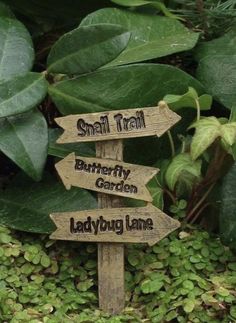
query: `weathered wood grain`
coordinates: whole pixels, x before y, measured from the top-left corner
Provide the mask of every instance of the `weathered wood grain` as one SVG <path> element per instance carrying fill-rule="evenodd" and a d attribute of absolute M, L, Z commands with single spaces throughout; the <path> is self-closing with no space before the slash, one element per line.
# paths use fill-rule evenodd
<path fill-rule="evenodd" d="M 57 141 L 57 143 L 65 143 L 80 142 L 97 141 L 130 138 L 156 135 L 159 137 L 172 127 L 176 123 L 180 120 L 180 116 L 174 112 L 170 110 L 164 101 L 160 101 L 158 106 L 134 109 L 115 110 L 98 113 L 94 113 L 73 115 L 57 118 L 55 120 L 59 126 L 65 130 L 61 137 Z"/>
<path fill-rule="evenodd" d="M 51 214 L 52 219 L 58 228 L 51 236 L 52 239 L 97 242 L 137 243 L 148 243 L 149 245 L 153 245 L 180 226 L 178 221 L 173 219 L 151 204 L 147 204 L 145 207 L 123 208 L 107 208 L 75 212 L 57 213 Z"/>
<path fill-rule="evenodd" d="M 114 195 L 123 196 L 146 201 L 152 201 L 152 198 L 146 186 L 148 182 L 159 170 L 156 168 L 131 164 L 112 160 L 108 158 L 92 158 L 76 156 L 72 153 L 55 165 L 55 166 L 66 188 L 69 189 L 74 186 Z"/>
<path fill-rule="evenodd" d="M 123 244 L 111 243 L 98 243 L 98 265 L 99 297 L 99 305 L 102 310 L 111 314 L 118 314 L 124 309 L 125 303 L 125 291 L 124 282 L 125 284 L 124 275 L 124 248 Z M 98 142 L 96 145 L 96 156 L 102 158 L 110 158 L 119 161 L 123 161 L 123 145 L 122 140 L 115 140 L 117 141 Z M 98 193 L 98 204 L 100 208 L 122 207 L 122 197 L 114 196 Z"/>

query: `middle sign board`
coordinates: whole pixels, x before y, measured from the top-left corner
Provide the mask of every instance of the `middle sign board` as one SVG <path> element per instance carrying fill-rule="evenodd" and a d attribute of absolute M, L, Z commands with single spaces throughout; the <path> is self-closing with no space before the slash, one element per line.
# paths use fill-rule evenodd
<path fill-rule="evenodd" d="M 95 158 L 76 156 L 73 152 L 55 165 L 58 173 L 66 188 L 69 189 L 73 186 L 84 188 L 103 193 L 132 198 L 151 202 L 152 198 L 150 193 L 146 187 L 146 185 L 153 176 L 157 174 L 159 170 L 156 168 L 131 164 L 128 163 L 101 158 Z"/>

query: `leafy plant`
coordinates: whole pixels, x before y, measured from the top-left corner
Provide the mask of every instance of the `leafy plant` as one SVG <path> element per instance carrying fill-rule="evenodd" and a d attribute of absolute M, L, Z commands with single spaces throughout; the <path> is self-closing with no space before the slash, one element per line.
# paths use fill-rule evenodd
<path fill-rule="evenodd" d="M 194 229 L 186 228 L 169 236 L 153 247 L 139 246 L 134 245 L 127 247 L 125 272 L 127 305 L 124 311 L 119 315 L 111 317 L 97 309 L 97 294 L 96 245 L 90 244 L 80 244 L 78 253 L 78 243 L 62 242 L 54 242 L 41 235 L 36 236 L 14 232 L 0 226 L 0 282 L 1 286 L 0 297 L 0 319 L 9 323 L 28 322 L 95 322 L 100 323 L 135 322 L 186 322 L 187 320 L 195 322 L 225 322 L 234 321 L 236 317 L 235 309 L 236 261 L 235 257 L 229 249 L 223 246 L 215 236 L 211 236 L 205 231 Z"/>

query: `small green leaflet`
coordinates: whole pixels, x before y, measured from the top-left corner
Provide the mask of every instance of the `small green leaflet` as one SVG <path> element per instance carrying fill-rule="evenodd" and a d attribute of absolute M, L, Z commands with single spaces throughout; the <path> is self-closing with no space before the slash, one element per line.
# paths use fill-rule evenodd
<path fill-rule="evenodd" d="M 175 111 L 182 108 L 197 108 L 198 103 L 200 108 L 202 110 L 208 110 L 211 108 L 212 102 L 212 96 L 208 95 L 209 94 L 204 94 L 199 97 L 198 94 L 194 88 L 190 87 L 189 87 L 187 92 L 185 94 L 181 95 L 174 95 L 170 94 L 166 95 L 163 99 L 171 108 L 174 112 Z"/>

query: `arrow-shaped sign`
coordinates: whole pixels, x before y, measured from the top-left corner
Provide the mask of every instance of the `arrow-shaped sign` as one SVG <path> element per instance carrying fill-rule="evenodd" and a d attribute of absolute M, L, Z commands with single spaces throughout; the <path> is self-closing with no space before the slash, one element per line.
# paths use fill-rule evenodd
<path fill-rule="evenodd" d="M 73 186 L 79 187 L 96 191 L 103 193 L 123 196 L 146 201 L 153 201 L 149 191 L 145 186 L 152 177 L 157 174 L 159 170 L 156 168 L 136 165 L 108 159 L 94 158 L 76 156 L 73 152 L 55 165 L 58 173 L 67 189 L 69 189 Z"/>
<path fill-rule="evenodd" d="M 160 101 L 157 107 L 151 107 L 135 109 L 118 110 L 96 113 L 73 115 L 57 118 L 55 120 L 59 126 L 65 130 L 61 137 L 57 141 L 57 143 L 65 143 L 80 142 L 97 141 L 128 138 L 149 136 L 156 135 L 159 137 L 180 120 L 180 116 L 170 110 L 164 101 Z"/>
<path fill-rule="evenodd" d="M 136 243 L 148 243 L 149 245 L 153 245 L 180 226 L 178 221 L 173 219 L 151 204 L 147 204 L 145 207 L 133 208 L 122 208 L 100 209 L 82 211 L 65 213 L 55 213 L 50 215 L 57 228 L 50 236 L 51 239 L 66 240 L 97 242 Z"/>

